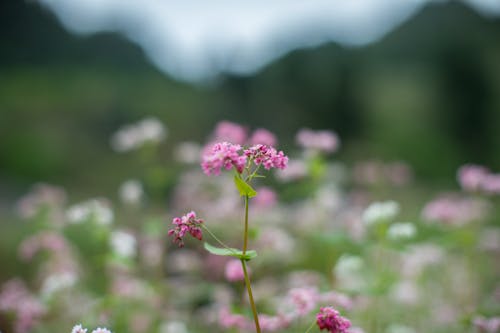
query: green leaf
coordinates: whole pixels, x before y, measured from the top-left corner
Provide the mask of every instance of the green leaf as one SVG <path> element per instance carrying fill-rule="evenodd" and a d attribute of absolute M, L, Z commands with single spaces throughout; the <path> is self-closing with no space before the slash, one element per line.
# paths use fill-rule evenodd
<path fill-rule="evenodd" d="M 215 255 L 224 256 L 230 256 L 245 260 L 247 261 L 256 257 L 257 255 L 256 251 L 252 250 L 246 251 L 247 252 L 243 255 L 243 251 L 233 248 L 221 248 L 215 247 L 205 242 L 204 244 L 204 248 L 209 252 Z"/>
<path fill-rule="evenodd" d="M 243 180 L 237 176 L 235 176 L 234 179 L 235 184 L 241 196 L 247 196 L 251 198 L 257 195 L 257 192 L 247 183 Z"/>

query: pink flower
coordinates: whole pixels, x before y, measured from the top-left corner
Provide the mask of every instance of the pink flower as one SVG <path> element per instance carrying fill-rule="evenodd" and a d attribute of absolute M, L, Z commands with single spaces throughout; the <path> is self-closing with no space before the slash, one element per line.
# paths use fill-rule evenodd
<path fill-rule="evenodd" d="M 422 215 L 424 219 L 430 222 L 438 221 L 450 225 L 463 225 L 469 222 L 479 220 L 488 214 L 488 207 L 487 203 L 479 199 L 463 198 L 449 195 L 447 196 L 441 196 L 426 204 L 422 212 Z"/>
<path fill-rule="evenodd" d="M 244 151 L 245 156 L 253 160 L 256 165 L 263 165 L 266 170 L 273 168 L 277 168 L 282 169 L 286 168 L 288 161 L 288 157 L 284 155 L 282 151 L 277 152 L 275 148 L 261 144 L 257 144 Z"/>
<path fill-rule="evenodd" d="M 329 153 L 335 152 L 338 148 L 340 144 L 337 134 L 331 131 L 324 130 L 322 131 L 315 131 L 308 129 L 301 129 L 296 136 L 296 140 L 299 145 L 304 148 L 309 149 L 321 151 Z"/>
<path fill-rule="evenodd" d="M 254 200 L 255 205 L 259 207 L 266 208 L 274 206 L 277 202 L 277 197 L 276 193 L 270 188 L 264 186 L 257 189 L 257 193 L 258 193 Z"/>
<path fill-rule="evenodd" d="M 246 140 L 247 136 L 247 132 L 245 128 L 238 124 L 232 122 L 226 121 L 222 121 L 217 124 L 215 131 L 215 140 L 220 141 L 226 141 L 233 142 L 237 144 L 244 144 Z"/>
<path fill-rule="evenodd" d="M 277 140 L 274 134 L 269 131 L 265 129 L 259 128 L 254 131 L 250 139 L 249 138 L 249 143 L 252 145 L 261 144 L 265 145 L 272 146 L 276 145 L 277 141 Z"/>
<path fill-rule="evenodd" d="M 228 142 L 223 142 L 219 143 L 216 143 L 204 151 L 201 165 L 205 174 L 210 175 L 212 174 L 219 175 L 222 168 L 229 170 L 234 166 L 239 173 L 242 173 L 245 166 L 247 157 L 238 153 L 241 149 L 241 145 L 235 145 Z"/>
<path fill-rule="evenodd" d="M 244 280 L 244 274 L 240 260 L 235 259 L 231 259 L 226 263 L 225 270 L 225 278 L 229 281 L 231 282 L 242 281 Z"/>
<path fill-rule="evenodd" d="M 495 333 L 500 331 L 500 317 L 493 317 L 488 319 L 484 317 L 480 316 L 476 316 L 473 320 L 473 325 L 482 333 Z"/>
<path fill-rule="evenodd" d="M 246 329 L 251 327 L 251 322 L 247 321 L 246 317 L 240 314 L 234 314 L 230 312 L 227 308 L 224 308 L 220 311 L 219 316 L 219 324 L 224 328 L 236 328 L 241 330 Z"/>
<path fill-rule="evenodd" d="M 349 328 L 352 326 L 349 320 L 341 316 L 340 316 L 339 312 L 332 307 L 321 307 L 319 312 L 316 317 L 317 324 L 321 330 L 325 329 L 332 333 L 347 333 Z"/>
<path fill-rule="evenodd" d="M 485 178 L 489 173 L 488 169 L 478 165 L 468 164 L 459 168 L 457 178 L 463 190 L 474 192 L 480 190 L 482 186 L 483 182 Z"/>
<path fill-rule="evenodd" d="M 483 179 L 481 184 L 484 191 L 485 192 L 489 194 L 500 194 L 500 174 L 489 174 Z"/>
<path fill-rule="evenodd" d="M 177 243 L 179 247 L 184 247 L 183 237 L 188 233 L 199 240 L 203 239 L 202 238 L 202 232 L 200 227 L 203 222 L 203 220 L 196 218 L 196 212 L 192 211 L 181 217 L 175 217 L 172 222 L 175 225 L 174 229 L 169 230 L 168 235 L 174 235 L 174 243 Z"/>

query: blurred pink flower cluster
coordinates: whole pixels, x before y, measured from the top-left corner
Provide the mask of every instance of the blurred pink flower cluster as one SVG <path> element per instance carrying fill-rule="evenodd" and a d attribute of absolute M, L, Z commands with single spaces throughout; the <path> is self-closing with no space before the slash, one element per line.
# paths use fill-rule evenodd
<path fill-rule="evenodd" d="M 87 329 L 82 327 L 82 325 L 80 324 L 74 326 L 71 333 L 87 333 Z M 92 333 L 112 333 L 111 331 L 106 328 L 97 328 L 93 330 Z"/>
<path fill-rule="evenodd" d="M 422 212 L 423 218 L 428 221 L 437 221 L 452 225 L 462 225 L 472 221 L 480 220 L 485 217 L 488 211 L 488 207 L 487 203 L 479 199 L 466 198 L 450 195 L 444 195 L 426 204 Z"/>
<path fill-rule="evenodd" d="M 297 133 L 296 140 L 299 146 L 307 149 L 320 151 L 328 153 L 332 153 L 338 150 L 340 145 L 340 141 L 336 133 L 326 130 L 314 131 L 307 128 L 303 128 Z"/>
<path fill-rule="evenodd" d="M 483 192 L 489 194 L 500 194 L 500 173 L 492 173 L 486 168 L 482 166 L 478 165 L 471 164 L 467 164 L 459 168 L 457 175 L 459 183 L 463 190 L 471 192 Z"/>
<path fill-rule="evenodd" d="M 0 294 L 0 312 L 9 313 L 14 314 L 15 318 L 14 325 L 14 332 L 19 333 L 26 333 L 31 331 L 32 329 L 46 312 L 44 305 L 33 295 L 29 291 L 22 280 L 18 279 L 12 279 L 4 284 Z"/>
<path fill-rule="evenodd" d="M 266 129 L 258 128 L 249 136 L 246 128 L 238 124 L 232 122 L 226 121 L 222 121 L 218 123 L 212 136 L 213 136 L 212 142 L 219 141 L 226 141 L 241 145 L 252 145 L 261 144 L 271 146 L 277 145 L 277 140 L 275 135 Z"/>

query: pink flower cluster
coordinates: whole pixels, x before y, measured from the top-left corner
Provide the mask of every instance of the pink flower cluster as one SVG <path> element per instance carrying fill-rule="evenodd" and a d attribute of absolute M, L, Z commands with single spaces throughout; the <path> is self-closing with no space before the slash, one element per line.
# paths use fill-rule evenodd
<path fill-rule="evenodd" d="M 205 174 L 210 175 L 219 175 L 222 169 L 229 170 L 234 167 L 239 173 L 242 173 L 248 160 L 252 161 L 257 165 L 263 165 L 265 169 L 278 168 L 283 169 L 287 166 L 288 158 L 282 151 L 278 151 L 274 148 L 270 146 L 259 144 L 253 146 L 245 150 L 241 156 L 239 152 L 243 149 L 240 145 L 236 145 L 228 142 L 215 143 L 215 144 L 204 151 L 201 165 Z"/>
<path fill-rule="evenodd" d="M 457 176 L 459 182 L 462 188 L 467 191 L 474 192 L 484 192 L 490 194 L 500 194 L 500 173 L 495 174 L 490 172 L 488 169 L 482 166 L 470 164 L 468 164 L 459 168 Z"/>
<path fill-rule="evenodd" d="M 42 250 L 46 250 L 50 253 L 56 253 L 68 250 L 68 246 L 64 238 L 60 234 L 53 232 L 49 231 L 45 231 L 34 235 L 26 239 L 20 244 L 19 251 L 19 255 L 22 259 L 27 261 L 32 259 L 36 254 Z"/>
<path fill-rule="evenodd" d="M 320 151 L 328 153 L 332 153 L 336 151 L 340 145 L 340 141 L 336 133 L 329 131 L 325 130 L 319 131 L 315 131 L 305 128 L 307 129 L 302 129 L 297 133 L 296 140 L 299 145 L 304 148 L 314 150 Z"/>
<path fill-rule="evenodd" d="M 487 203 L 479 199 L 463 198 L 451 195 L 444 196 L 441 196 L 426 204 L 422 212 L 422 217 L 426 220 L 430 222 L 438 221 L 450 225 L 463 225 L 470 222 L 482 219 L 488 212 L 488 207 Z"/>
<path fill-rule="evenodd" d="M 214 132 L 214 141 L 226 141 L 241 145 L 248 144 L 250 145 L 261 144 L 272 146 L 276 145 L 277 141 L 276 136 L 268 130 L 260 128 L 255 130 L 248 139 L 247 133 L 247 129 L 240 125 L 232 122 L 227 121 L 223 121 L 218 123 Z"/>
<path fill-rule="evenodd" d="M 240 260 L 236 259 L 231 259 L 226 263 L 225 270 L 224 274 L 226 279 L 230 282 L 243 281 L 244 279 L 244 273 Z"/>
<path fill-rule="evenodd" d="M 204 151 L 202 158 L 202 168 L 205 174 L 210 175 L 212 174 L 219 175 L 222 169 L 230 170 L 233 166 L 239 173 L 243 172 L 246 162 L 246 155 L 240 155 L 239 151 L 243 148 L 239 145 L 235 145 L 228 142 L 215 143 L 215 144 Z"/>
<path fill-rule="evenodd" d="M 245 156 L 254 161 L 255 165 L 263 165 L 266 170 L 268 170 L 272 168 L 285 169 L 287 165 L 288 161 L 288 157 L 281 151 L 278 152 L 275 148 L 261 144 L 257 144 L 244 151 Z"/>
<path fill-rule="evenodd" d="M 0 293 L 0 312 L 12 313 L 15 315 L 14 332 L 19 333 L 25 333 L 30 332 L 40 319 L 44 315 L 46 311 L 44 307 L 28 290 L 22 280 L 18 279 L 12 279 L 5 283 Z"/>
<path fill-rule="evenodd" d="M 332 307 L 322 307 L 316 317 L 316 321 L 321 331 L 325 329 L 332 333 L 347 333 L 349 328 L 352 326 L 349 320 L 341 316 L 340 316 L 339 312 Z"/>
<path fill-rule="evenodd" d="M 484 333 L 496 333 L 500 331 L 500 316 L 493 317 L 489 318 L 487 318 L 480 316 L 476 316 L 473 320 L 473 324 L 475 328 L 477 328 L 479 332 Z"/>
<path fill-rule="evenodd" d="M 168 232 L 168 236 L 174 235 L 174 243 L 177 243 L 179 247 L 184 247 L 183 237 L 188 233 L 198 240 L 202 240 L 202 232 L 200 227 L 203 222 L 202 218 L 197 220 L 195 211 L 192 211 L 181 217 L 175 217 L 172 222 L 175 227 Z"/>

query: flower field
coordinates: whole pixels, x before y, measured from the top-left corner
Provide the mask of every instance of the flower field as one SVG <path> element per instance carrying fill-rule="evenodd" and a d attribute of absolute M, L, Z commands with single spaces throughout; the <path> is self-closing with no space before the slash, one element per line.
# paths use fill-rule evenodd
<path fill-rule="evenodd" d="M 91 333 L 129 333 L 286 332 L 293 333 L 326 331 L 336 333 L 500 332 L 500 172 L 468 163 L 449 176 L 454 186 L 447 188 L 422 183 L 405 161 L 361 160 L 349 165 L 335 156 L 342 147 L 342 138 L 332 131 L 303 128 L 297 132 L 294 146 L 281 147 L 279 138 L 265 128 L 250 129 L 234 122 L 221 121 L 204 142 L 176 142 L 169 164 L 162 164 L 162 152 L 169 131 L 157 118 L 147 118 L 110 134 L 110 144 L 116 154 L 134 154 L 144 165 L 144 174 L 135 174 L 116 187 L 117 196 L 79 198 L 63 188 L 45 183 L 34 184 L 30 192 L 18 199 L 12 219 L 1 232 L 0 257 L 3 265 L 0 283 L 0 331 L 4 333 L 54 332 Z M 176 181 L 161 192 L 155 185 L 155 169 L 171 169 Z"/>

